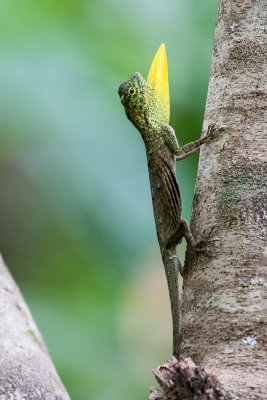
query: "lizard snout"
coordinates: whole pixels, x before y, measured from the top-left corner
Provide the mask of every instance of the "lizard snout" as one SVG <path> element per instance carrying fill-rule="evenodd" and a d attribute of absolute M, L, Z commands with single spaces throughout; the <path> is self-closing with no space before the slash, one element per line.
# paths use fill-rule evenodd
<path fill-rule="evenodd" d="M 119 87 L 118 92 L 120 99 L 123 105 L 124 103 L 124 84 L 121 84 Z"/>

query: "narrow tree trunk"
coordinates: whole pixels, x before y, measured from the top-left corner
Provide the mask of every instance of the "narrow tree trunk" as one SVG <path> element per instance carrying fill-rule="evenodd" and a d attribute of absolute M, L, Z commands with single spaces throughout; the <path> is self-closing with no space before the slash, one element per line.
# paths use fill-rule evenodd
<path fill-rule="evenodd" d="M 213 123 L 226 125 L 226 129 L 215 142 L 201 148 L 191 227 L 196 240 L 205 239 L 204 252 L 187 254 L 182 302 L 181 354 L 191 358 L 206 371 L 199 372 L 182 359 L 178 363 L 174 361 L 156 370 L 158 380 L 165 391 L 165 397 L 160 397 L 159 392 L 153 389 L 150 399 L 219 398 L 258 400 L 267 398 L 267 249 L 266 230 L 267 224 L 266 197 L 267 148 L 266 137 L 266 94 L 264 87 L 266 80 L 266 41 L 265 37 L 267 5 L 266 0 L 222 0 L 219 7 L 215 34 L 212 64 L 204 122 L 204 128 Z M 184 382 L 204 375 L 203 386 L 212 373 L 223 390 L 212 397 L 203 397 L 203 391 L 195 397 L 179 397 L 181 392 L 173 387 L 166 390 L 166 384 L 175 368 L 178 375 L 187 370 L 195 373 Z"/>
<path fill-rule="evenodd" d="M 4 264 L 0 256 L 0 348 L 0 399 L 29 400 L 68 400 L 70 399 L 55 369 L 48 353 L 41 335 L 36 326 L 20 292 Z"/>

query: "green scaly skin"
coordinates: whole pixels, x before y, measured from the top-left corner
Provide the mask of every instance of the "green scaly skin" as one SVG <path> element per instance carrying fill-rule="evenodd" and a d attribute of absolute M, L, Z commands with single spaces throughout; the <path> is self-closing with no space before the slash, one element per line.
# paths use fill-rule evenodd
<path fill-rule="evenodd" d="M 178 279 L 178 270 L 183 273 L 182 266 L 176 254 L 176 246 L 185 237 L 189 246 L 195 247 L 195 243 L 188 224 L 181 216 L 182 204 L 178 183 L 176 177 L 176 161 L 187 157 L 197 151 L 202 143 L 205 143 L 210 135 L 188 144 L 180 148 L 177 141 L 173 128 L 165 123 L 157 96 L 151 86 L 137 71 L 129 80 L 120 85 L 118 92 L 128 118 L 139 131 L 144 141 L 146 149 L 151 190 L 157 235 L 168 284 L 172 315 L 173 333 L 173 355 L 179 358 L 179 302 Z M 215 131 L 213 125 L 208 133 Z"/>

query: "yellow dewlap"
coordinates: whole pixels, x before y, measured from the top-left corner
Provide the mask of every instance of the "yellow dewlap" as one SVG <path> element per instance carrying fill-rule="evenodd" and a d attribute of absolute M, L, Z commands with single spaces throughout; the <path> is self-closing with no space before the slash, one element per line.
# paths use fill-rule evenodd
<path fill-rule="evenodd" d="M 170 111 L 169 83 L 168 80 L 168 69 L 166 52 L 165 48 L 165 44 L 161 44 L 154 58 L 148 75 L 147 82 L 149 82 L 152 88 L 155 92 L 155 96 L 159 99 L 159 106 L 164 117 L 164 121 L 169 125 Z"/>

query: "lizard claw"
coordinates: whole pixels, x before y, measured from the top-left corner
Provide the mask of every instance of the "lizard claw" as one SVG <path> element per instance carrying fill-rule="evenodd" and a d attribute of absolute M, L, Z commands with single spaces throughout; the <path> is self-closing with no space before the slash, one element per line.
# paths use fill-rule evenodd
<path fill-rule="evenodd" d="M 220 131 L 224 131 L 227 127 L 226 125 L 219 125 L 215 123 L 212 123 L 211 125 L 210 123 L 207 129 L 206 135 L 204 136 L 211 138 L 215 133 Z"/>

